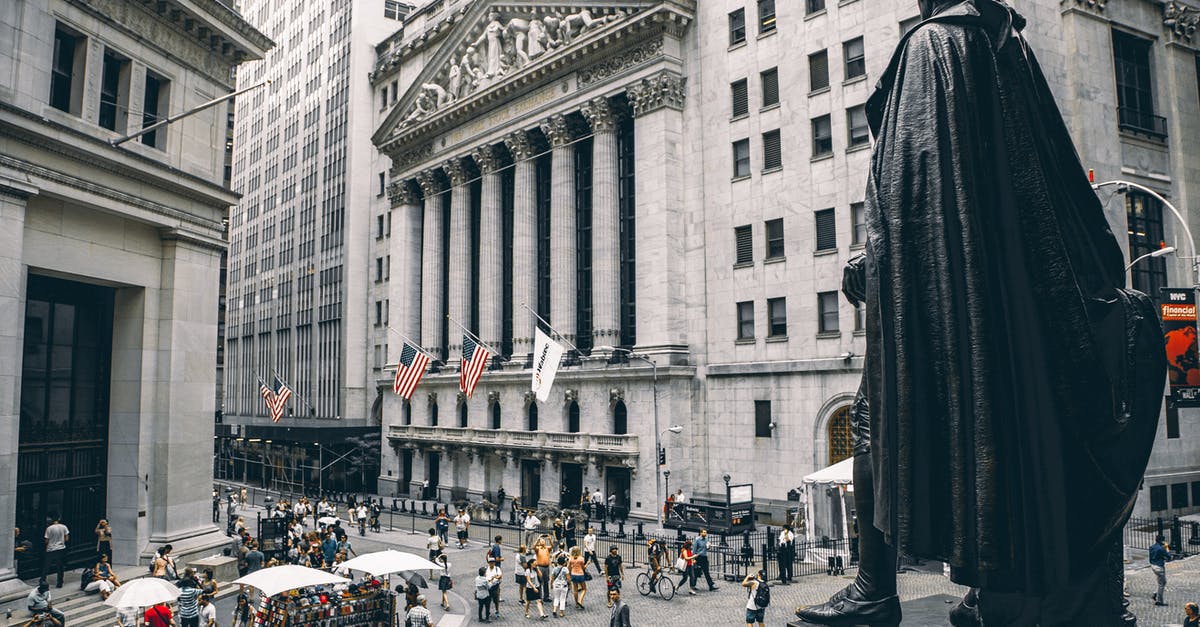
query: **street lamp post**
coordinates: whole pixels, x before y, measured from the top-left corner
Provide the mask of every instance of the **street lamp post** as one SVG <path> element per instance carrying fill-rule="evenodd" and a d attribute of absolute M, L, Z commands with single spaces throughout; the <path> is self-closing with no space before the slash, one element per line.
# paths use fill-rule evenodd
<path fill-rule="evenodd" d="M 652 369 L 654 430 L 656 434 L 655 447 L 656 486 L 656 510 L 661 511 L 664 500 L 659 489 L 660 485 L 659 478 L 661 471 L 661 466 L 658 462 L 658 456 L 662 450 L 661 445 L 662 435 L 659 430 L 659 420 L 657 396 L 657 364 L 652 360 L 644 356 L 636 354 L 630 349 L 618 347 L 614 347 L 613 352 L 623 352 L 630 358 L 638 359 L 650 365 Z M 655 515 L 660 517 L 662 519 L 661 515 Z"/>
<path fill-rule="evenodd" d="M 1192 266 L 1190 278 L 1194 289 L 1200 289 L 1200 261 L 1197 257 L 1197 251 L 1195 241 L 1183 215 L 1175 206 L 1155 190 L 1140 184 L 1124 180 L 1111 180 L 1092 184 L 1092 188 L 1097 191 L 1104 187 L 1111 186 L 1117 186 L 1117 193 L 1123 193 L 1132 188 L 1150 195 L 1163 204 L 1177 220 L 1184 233 L 1189 246 L 1190 258 Z M 1125 269 L 1127 270 L 1143 258 L 1139 257 Z M 1158 256 L 1169 254 L 1164 252 Z"/>

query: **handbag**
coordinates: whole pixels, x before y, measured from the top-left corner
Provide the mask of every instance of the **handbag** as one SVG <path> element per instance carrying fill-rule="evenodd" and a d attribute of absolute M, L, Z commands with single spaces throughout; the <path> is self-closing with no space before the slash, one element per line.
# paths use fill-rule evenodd
<path fill-rule="evenodd" d="M 675 568 L 680 571 L 683 571 L 687 569 L 687 560 L 682 557 L 678 557 L 675 562 Z"/>
<path fill-rule="evenodd" d="M 593 577 L 590 572 L 591 571 L 585 570 L 584 574 L 585 580 L 586 581 L 593 581 Z"/>

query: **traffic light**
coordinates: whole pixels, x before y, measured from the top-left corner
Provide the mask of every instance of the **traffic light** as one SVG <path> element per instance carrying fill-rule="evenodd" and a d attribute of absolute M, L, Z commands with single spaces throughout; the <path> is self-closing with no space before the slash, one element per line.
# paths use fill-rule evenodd
<path fill-rule="evenodd" d="M 658 462 L 659 466 L 665 465 L 666 461 L 665 447 L 660 447 L 658 454 Z"/>

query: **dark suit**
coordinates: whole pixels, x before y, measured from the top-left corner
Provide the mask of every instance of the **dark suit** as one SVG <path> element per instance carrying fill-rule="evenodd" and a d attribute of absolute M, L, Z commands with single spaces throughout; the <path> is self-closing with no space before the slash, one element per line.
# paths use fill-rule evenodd
<path fill-rule="evenodd" d="M 613 607 L 610 617 L 610 627 L 631 627 L 629 606 L 623 600 L 619 600 Z"/>

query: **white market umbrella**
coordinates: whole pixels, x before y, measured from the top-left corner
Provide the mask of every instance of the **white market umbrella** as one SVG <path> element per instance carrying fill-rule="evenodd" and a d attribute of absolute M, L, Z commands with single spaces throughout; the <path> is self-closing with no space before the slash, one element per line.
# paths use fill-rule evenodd
<path fill-rule="evenodd" d="M 318 519 L 318 524 L 325 526 L 333 525 L 341 521 L 340 519 L 334 516 L 326 516 Z"/>
<path fill-rule="evenodd" d="M 382 551 L 360 555 L 341 564 L 338 566 L 364 572 L 374 576 L 381 576 L 404 571 L 413 571 L 423 569 L 441 570 L 441 565 L 414 554 L 389 549 Z"/>
<path fill-rule="evenodd" d="M 237 579 L 232 583 L 250 586 L 259 589 L 265 596 L 273 596 L 282 592 L 303 587 L 339 583 L 347 583 L 351 580 L 324 571 L 296 565 L 281 565 L 268 568 L 264 568 Z"/>
<path fill-rule="evenodd" d="M 125 583 L 116 589 L 104 602 L 107 605 L 118 608 L 147 607 L 176 600 L 180 594 L 180 589 L 168 581 L 159 578 L 143 577 Z"/>

